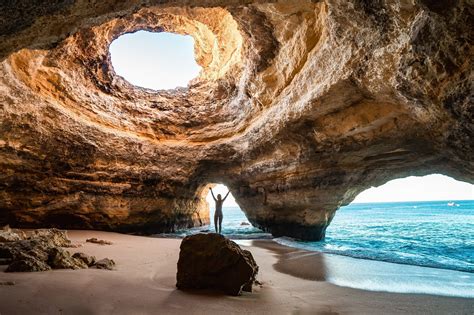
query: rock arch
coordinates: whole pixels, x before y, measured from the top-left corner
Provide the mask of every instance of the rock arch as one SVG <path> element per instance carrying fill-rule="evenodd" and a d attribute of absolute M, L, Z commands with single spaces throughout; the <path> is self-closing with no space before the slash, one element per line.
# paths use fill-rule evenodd
<path fill-rule="evenodd" d="M 122 231 L 157 232 L 200 224 L 207 220 L 199 191 L 206 182 L 225 182 L 252 223 L 277 235 L 286 235 L 306 239 L 321 239 L 336 210 L 349 202 L 363 189 L 398 177 L 440 172 L 472 183 L 474 176 L 473 154 L 472 49 L 472 6 L 466 1 L 451 1 L 440 15 L 437 7 L 418 0 L 414 4 L 388 0 L 372 2 L 362 1 L 194 1 L 191 7 L 188 1 L 125 1 L 120 4 L 104 1 L 91 7 L 87 1 L 58 1 L 38 7 L 32 5 L 19 14 L 11 3 L 1 4 L 2 24 L 0 28 L 0 224 L 28 227 L 53 225 L 65 228 L 93 228 Z M 131 86 L 112 71 L 107 46 L 114 37 L 140 29 L 176 32 L 193 36 L 197 42 L 196 57 L 205 71 L 188 89 L 169 91 L 152 91 Z"/>

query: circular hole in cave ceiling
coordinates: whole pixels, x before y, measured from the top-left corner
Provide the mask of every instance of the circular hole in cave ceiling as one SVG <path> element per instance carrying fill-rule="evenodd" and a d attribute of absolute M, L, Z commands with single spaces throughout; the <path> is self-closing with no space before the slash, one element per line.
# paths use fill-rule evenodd
<path fill-rule="evenodd" d="M 138 31 L 134 33 L 125 34 L 119 37 L 112 42 L 109 48 L 112 63 L 115 73 L 121 76 L 130 83 L 136 86 L 157 90 L 172 89 L 179 87 L 186 87 L 190 81 L 199 75 L 201 68 L 196 61 L 194 51 L 194 40 L 192 36 L 163 32 L 157 33 L 145 31 Z"/>

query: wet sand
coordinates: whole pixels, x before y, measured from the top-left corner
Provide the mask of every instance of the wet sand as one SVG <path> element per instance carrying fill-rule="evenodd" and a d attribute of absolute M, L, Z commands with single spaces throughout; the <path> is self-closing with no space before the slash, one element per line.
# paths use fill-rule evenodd
<path fill-rule="evenodd" d="M 288 248 L 270 241 L 238 241 L 251 251 L 260 267 L 258 279 L 263 285 L 256 288 L 254 293 L 246 293 L 240 297 L 227 296 L 214 292 L 183 292 L 175 289 L 176 265 L 179 253 L 180 240 L 133 236 L 114 233 L 90 231 L 69 231 L 69 238 L 83 246 L 70 251 L 81 251 L 102 258 L 106 257 L 114 259 L 117 264 L 117 270 L 111 271 L 91 269 L 85 270 L 58 270 L 36 273 L 2 273 L 6 266 L 0 266 L 0 282 L 14 281 L 16 285 L 0 285 L 0 314 L 228 314 L 434 314 L 472 314 L 474 307 L 474 299 L 448 297 L 432 295 L 376 292 L 343 287 L 327 282 L 329 260 L 324 255 Z M 86 239 L 92 237 L 113 241 L 113 245 L 100 245 L 85 243 Z M 357 272 L 357 265 L 350 272 Z"/>
<path fill-rule="evenodd" d="M 370 260 L 303 250 L 282 246 L 274 242 L 262 241 L 253 241 L 252 245 L 273 251 L 277 255 L 278 261 L 272 266 L 278 271 L 298 278 L 319 281 L 324 281 L 341 286 L 372 291 L 425 294 L 469 298 L 474 299 L 474 273 L 393 263 L 374 260 Z"/>

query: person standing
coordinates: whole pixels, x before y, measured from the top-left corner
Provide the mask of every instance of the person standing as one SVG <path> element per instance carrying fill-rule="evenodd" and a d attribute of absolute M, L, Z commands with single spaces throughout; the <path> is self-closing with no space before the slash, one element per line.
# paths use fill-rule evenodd
<path fill-rule="evenodd" d="M 223 199 L 222 200 L 221 194 L 218 194 L 216 199 L 212 190 L 212 189 L 213 188 L 209 188 L 211 192 L 213 198 L 215 202 L 215 208 L 214 221 L 216 233 L 221 233 L 222 229 L 222 223 L 223 217 L 222 206 L 224 202 L 228 195 L 229 195 L 230 191 L 229 190 Z"/>

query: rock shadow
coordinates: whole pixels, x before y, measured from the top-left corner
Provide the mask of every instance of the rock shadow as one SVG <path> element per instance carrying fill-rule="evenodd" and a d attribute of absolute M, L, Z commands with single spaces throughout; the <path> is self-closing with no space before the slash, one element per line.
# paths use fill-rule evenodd
<path fill-rule="evenodd" d="M 255 240 L 251 242 L 253 246 L 269 250 L 276 254 L 278 261 L 273 266 L 276 271 L 302 279 L 316 281 L 327 281 L 328 275 L 324 254 L 316 252 L 307 251 L 283 246 L 272 241 Z"/>

